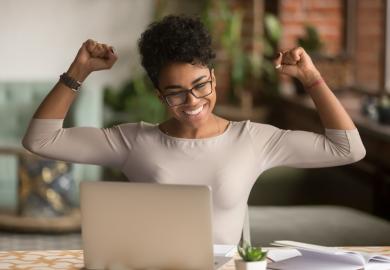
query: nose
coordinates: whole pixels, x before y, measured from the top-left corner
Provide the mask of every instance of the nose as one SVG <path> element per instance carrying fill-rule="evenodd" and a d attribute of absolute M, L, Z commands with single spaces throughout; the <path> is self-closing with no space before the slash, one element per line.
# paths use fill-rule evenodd
<path fill-rule="evenodd" d="M 188 92 L 187 95 L 186 100 L 186 104 L 191 104 L 189 105 L 197 104 L 199 99 L 200 98 L 195 97 L 191 92 Z"/>

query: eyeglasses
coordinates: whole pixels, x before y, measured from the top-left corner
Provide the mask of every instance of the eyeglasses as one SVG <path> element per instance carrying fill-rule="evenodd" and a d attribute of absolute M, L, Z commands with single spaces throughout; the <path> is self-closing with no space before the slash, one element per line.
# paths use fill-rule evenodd
<path fill-rule="evenodd" d="M 188 93 L 191 93 L 194 97 L 199 98 L 203 98 L 211 94 L 212 92 L 212 79 L 211 79 L 210 80 L 196 84 L 192 88 L 188 89 L 184 89 L 174 93 L 165 95 L 162 95 L 169 106 L 178 106 L 186 103 L 187 99 Z"/>

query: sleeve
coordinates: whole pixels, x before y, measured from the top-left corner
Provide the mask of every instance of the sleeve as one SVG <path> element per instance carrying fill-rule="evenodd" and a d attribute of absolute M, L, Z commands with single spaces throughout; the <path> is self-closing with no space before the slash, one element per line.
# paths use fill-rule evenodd
<path fill-rule="evenodd" d="M 299 168 L 313 168 L 337 166 L 356 162 L 364 158 L 366 151 L 357 129 L 349 130 L 325 129 L 325 135 L 304 131 L 283 130 L 271 125 L 255 123 L 249 123 L 249 131 L 254 144 L 259 152 L 259 157 L 265 169 L 280 166 L 287 166 Z"/>
<path fill-rule="evenodd" d="M 28 150 L 38 155 L 48 158 L 77 163 L 85 163 L 122 168 L 125 161 L 131 148 L 131 140 L 127 139 L 133 135 L 128 133 L 136 133 L 137 124 L 130 124 L 115 126 L 110 128 L 77 127 L 67 128 L 63 128 L 63 119 L 32 119 L 24 137 L 22 141 L 23 146 Z"/>

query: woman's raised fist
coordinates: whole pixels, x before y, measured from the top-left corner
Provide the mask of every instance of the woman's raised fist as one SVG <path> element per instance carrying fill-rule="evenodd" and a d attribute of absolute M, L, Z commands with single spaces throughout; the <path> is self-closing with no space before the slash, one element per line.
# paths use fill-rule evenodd
<path fill-rule="evenodd" d="M 84 81 L 87 76 L 92 72 L 100 70 L 109 69 L 113 66 L 117 59 L 117 56 L 114 51 L 113 47 L 106 44 L 99 43 L 89 38 L 87 41 L 83 43 L 76 56 L 71 66 L 68 71 L 68 74 L 74 78 L 80 81 Z"/>

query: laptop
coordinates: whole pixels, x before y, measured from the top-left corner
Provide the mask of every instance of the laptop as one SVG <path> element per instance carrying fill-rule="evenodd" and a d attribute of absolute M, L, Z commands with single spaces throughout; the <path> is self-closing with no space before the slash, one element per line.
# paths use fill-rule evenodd
<path fill-rule="evenodd" d="M 213 252 L 211 212 L 211 192 L 209 187 L 205 186 L 173 185 L 141 183 L 85 181 L 80 183 L 80 198 L 82 218 L 82 236 L 84 255 L 84 264 L 87 269 L 108 269 L 113 268 L 130 269 L 198 269 L 206 270 L 217 269 L 232 258 L 222 256 L 214 257 Z"/>

